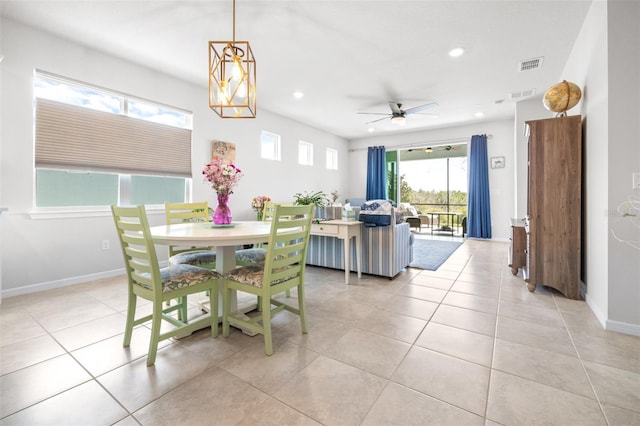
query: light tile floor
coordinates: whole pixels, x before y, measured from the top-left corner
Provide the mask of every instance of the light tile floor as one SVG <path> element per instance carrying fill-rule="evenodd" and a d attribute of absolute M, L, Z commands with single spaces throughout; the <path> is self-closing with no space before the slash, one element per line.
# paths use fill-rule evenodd
<path fill-rule="evenodd" d="M 126 305 L 124 276 L 4 300 L 0 307 L 1 346 L 0 424 L 57 425 L 236 425 L 497 425 L 551 424 L 556 425 L 640 425 L 640 338 L 604 331 L 584 302 L 569 300 L 543 287 L 529 294 L 521 278 L 513 276 L 506 264 L 507 243 L 467 240 L 437 272 L 409 269 L 393 279 L 351 274 L 351 285 L 344 285 L 344 272 L 312 267 L 307 267 L 307 297 L 310 333 L 302 336 L 297 317 L 284 312 L 275 320 L 274 356 L 264 356 L 262 336 L 250 337 L 234 329 L 230 337 L 211 339 L 209 329 L 162 345 L 155 366 L 148 369 L 145 359 L 149 335 L 147 327 L 137 327 L 130 349 L 121 347 Z"/>

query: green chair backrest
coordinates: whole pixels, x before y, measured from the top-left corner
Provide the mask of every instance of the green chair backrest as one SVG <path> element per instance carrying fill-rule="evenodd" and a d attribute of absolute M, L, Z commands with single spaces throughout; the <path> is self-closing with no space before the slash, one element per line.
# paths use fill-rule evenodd
<path fill-rule="evenodd" d="M 266 221 L 270 221 L 273 219 L 276 203 L 271 201 L 265 203 L 263 209 L 262 220 L 266 222 Z"/>
<path fill-rule="evenodd" d="M 145 208 L 143 205 L 135 207 L 121 207 L 113 205 L 111 207 L 126 266 L 129 285 L 137 285 L 146 289 L 155 294 L 159 297 L 162 292 L 161 278 L 157 255 L 150 231 Z"/>
<path fill-rule="evenodd" d="M 294 285 L 304 282 L 304 273 L 314 205 L 300 206 L 291 206 L 275 205 L 270 234 L 268 242 L 264 269 L 263 288 L 271 286 L 272 291 L 277 292 L 277 287 L 283 287 L 290 288 Z"/>
<path fill-rule="evenodd" d="M 166 224 L 170 224 L 188 222 L 209 222 L 209 213 L 208 202 L 185 203 L 165 203 Z M 198 250 L 209 250 L 211 247 L 187 247 L 169 246 L 169 256 L 184 252 Z"/>

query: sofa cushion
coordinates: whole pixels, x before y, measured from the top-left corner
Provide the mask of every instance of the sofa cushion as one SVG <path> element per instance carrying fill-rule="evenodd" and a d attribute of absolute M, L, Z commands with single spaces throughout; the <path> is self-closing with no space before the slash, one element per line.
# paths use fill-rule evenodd
<path fill-rule="evenodd" d="M 390 201 L 384 200 L 370 200 L 362 204 L 362 208 L 359 215 L 359 220 L 363 222 L 365 227 L 386 226 L 390 225 L 394 214 L 393 207 Z"/>

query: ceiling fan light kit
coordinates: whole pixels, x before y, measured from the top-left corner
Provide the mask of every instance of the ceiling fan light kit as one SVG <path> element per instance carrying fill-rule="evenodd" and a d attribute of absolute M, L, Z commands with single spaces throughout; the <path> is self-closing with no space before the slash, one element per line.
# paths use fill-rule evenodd
<path fill-rule="evenodd" d="M 222 118 L 255 118 L 257 110 L 256 87 L 256 61 L 248 41 L 235 41 L 235 0 L 233 0 L 233 41 L 208 41 L 209 67 L 209 107 Z"/>
<path fill-rule="evenodd" d="M 402 126 L 406 125 L 406 119 L 404 116 L 398 115 L 396 116 L 391 117 L 391 121 L 392 123 L 397 125 Z"/>

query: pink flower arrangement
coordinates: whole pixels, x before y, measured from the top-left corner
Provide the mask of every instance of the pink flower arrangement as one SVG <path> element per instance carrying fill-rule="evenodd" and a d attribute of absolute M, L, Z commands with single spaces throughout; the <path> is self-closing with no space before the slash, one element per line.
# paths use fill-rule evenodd
<path fill-rule="evenodd" d="M 270 197 L 266 196 L 257 196 L 252 199 L 251 207 L 259 214 L 262 213 L 265 203 L 269 202 L 271 201 Z"/>
<path fill-rule="evenodd" d="M 231 163 L 226 163 L 221 159 L 217 157 L 214 157 L 211 162 L 206 164 L 202 172 L 204 179 L 210 183 L 212 188 L 219 194 L 233 194 L 233 188 L 237 186 L 241 177 L 243 176 L 241 170 Z"/>

